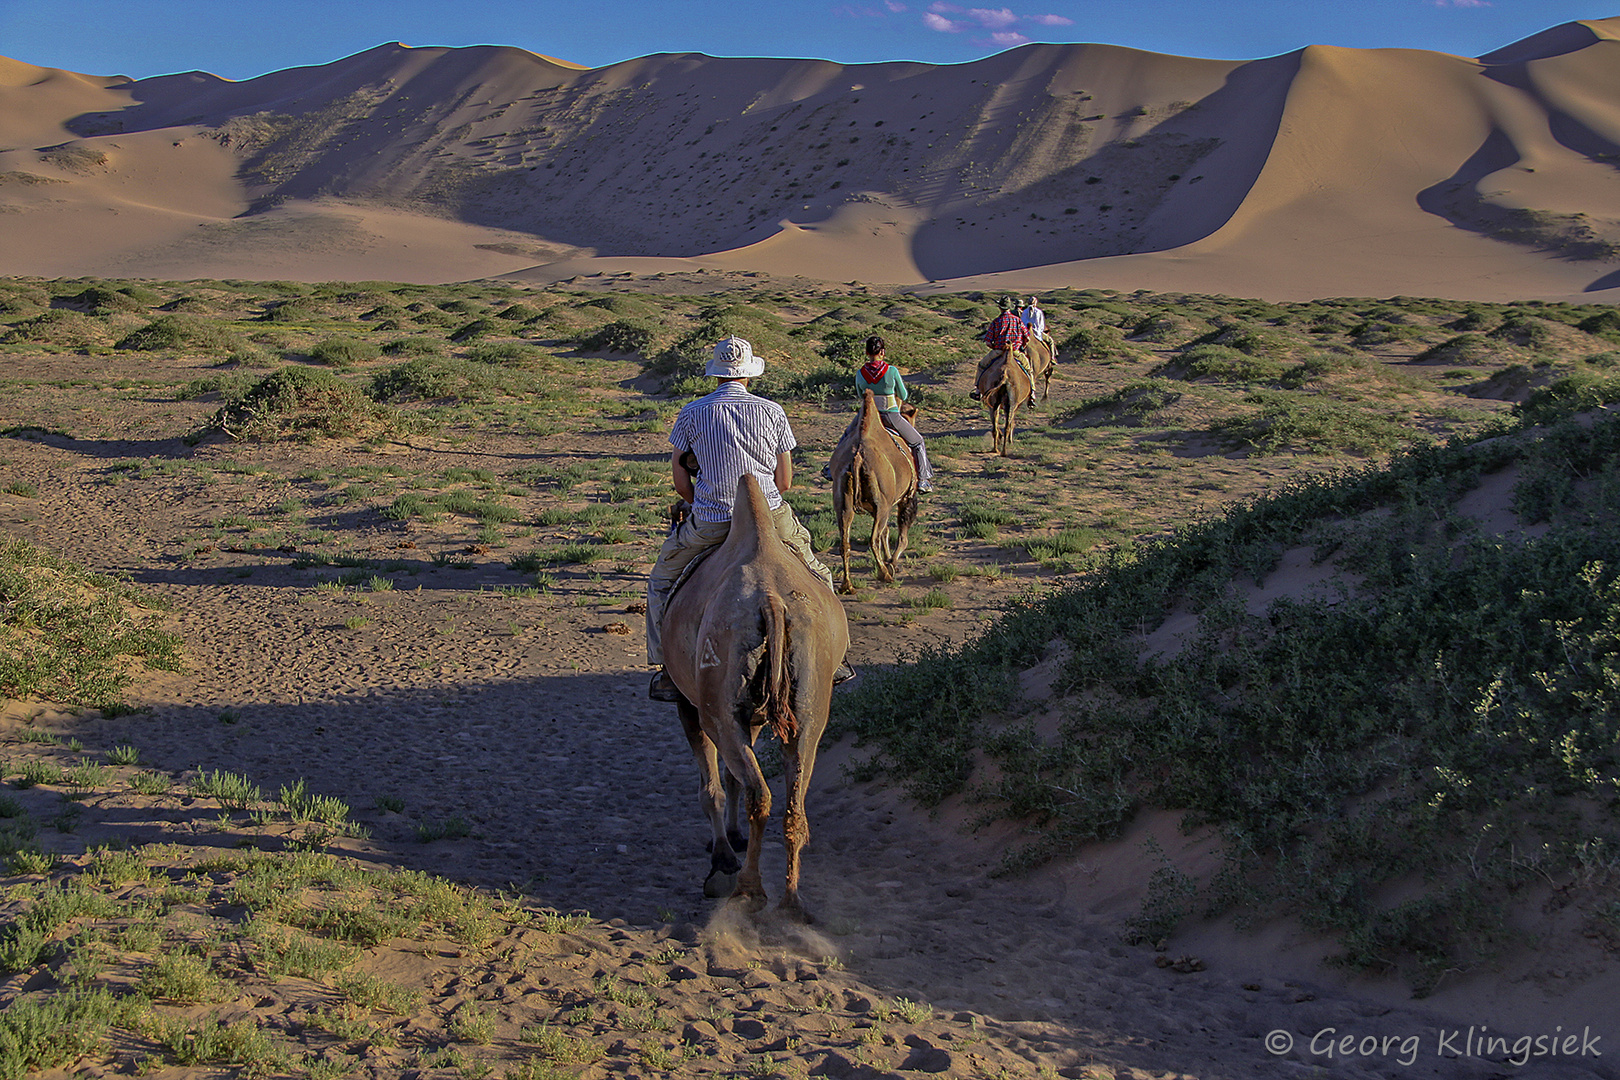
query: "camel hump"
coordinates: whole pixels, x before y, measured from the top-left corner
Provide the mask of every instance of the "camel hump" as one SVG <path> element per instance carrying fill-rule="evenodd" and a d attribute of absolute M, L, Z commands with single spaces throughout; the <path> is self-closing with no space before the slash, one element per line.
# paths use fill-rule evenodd
<path fill-rule="evenodd" d="M 861 428 L 863 433 L 874 432 L 883 428 L 879 410 L 876 405 L 874 392 L 869 388 L 864 390 L 861 409 Z"/>
<path fill-rule="evenodd" d="M 775 526 L 770 506 L 757 477 L 745 472 L 738 483 L 731 522 L 725 545 L 731 554 L 744 558 L 751 557 L 761 549 L 760 537 L 775 535 Z"/>

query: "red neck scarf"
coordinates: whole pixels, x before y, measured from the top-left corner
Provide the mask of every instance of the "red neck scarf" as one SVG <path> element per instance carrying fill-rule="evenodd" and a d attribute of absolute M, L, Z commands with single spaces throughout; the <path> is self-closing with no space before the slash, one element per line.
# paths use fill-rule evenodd
<path fill-rule="evenodd" d="M 860 370 L 863 379 L 870 384 L 876 384 L 884 378 L 889 366 L 885 360 L 879 357 L 873 357 Z"/>

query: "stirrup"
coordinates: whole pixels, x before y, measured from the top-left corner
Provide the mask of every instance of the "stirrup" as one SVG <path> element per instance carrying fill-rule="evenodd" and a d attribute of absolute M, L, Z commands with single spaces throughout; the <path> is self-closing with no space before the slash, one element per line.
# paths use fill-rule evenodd
<path fill-rule="evenodd" d="M 653 674 L 648 687 L 647 695 L 650 700 L 671 703 L 679 703 L 684 697 L 665 671 L 661 669 Z"/>
<path fill-rule="evenodd" d="M 856 679 L 858 676 L 857 672 L 849 665 L 847 661 L 842 661 L 834 674 L 832 682 L 834 686 L 840 685 Z"/>

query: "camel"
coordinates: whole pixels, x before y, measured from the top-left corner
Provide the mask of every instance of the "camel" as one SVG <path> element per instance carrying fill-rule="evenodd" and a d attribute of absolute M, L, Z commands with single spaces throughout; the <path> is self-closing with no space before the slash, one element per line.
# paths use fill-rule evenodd
<path fill-rule="evenodd" d="M 869 550 L 880 579 L 893 582 L 908 541 L 908 532 L 918 513 L 918 478 L 912 452 L 882 425 L 872 390 L 864 390 L 860 413 L 844 434 L 831 459 L 834 503 L 840 535 L 843 564 L 842 593 L 854 593 L 850 570 L 850 531 L 858 510 L 874 518 Z M 897 538 L 891 551 L 889 536 L 890 512 L 897 512 Z"/>
<path fill-rule="evenodd" d="M 1021 364 L 1009 360 L 1008 354 L 1003 353 L 991 362 L 978 376 L 977 388 L 980 393 L 981 403 L 988 411 L 990 415 L 993 452 L 1009 457 L 1017 409 L 1032 396 L 1033 389 L 1030 375 Z M 997 411 L 1004 413 L 1004 423 L 998 423 Z"/>
<path fill-rule="evenodd" d="M 1027 342 L 1024 350 L 1030 362 L 1033 377 L 1032 382 L 1040 384 L 1042 403 L 1048 399 L 1050 382 L 1055 369 L 1055 352 L 1047 342 L 1031 334 Z"/>
<path fill-rule="evenodd" d="M 800 853 L 810 835 L 803 802 L 829 712 L 834 674 L 850 643 L 847 619 L 841 603 L 818 577 L 777 536 L 769 508 L 756 477 L 744 475 L 739 484 L 730 530 L 724 542 L 705 557 L 671 599 L 664 618 L 665 669 L 685 699 L 678 703 L 680 718 L 700 773 L 700 804 L 712 827 L 711 866 L 703 891 L 710 897 L 729 897 L 757 911 L 768 901 L 760 870 L 760 856 L 773 798 L 752 747 L 767 723 L 782 742 L 786 805 L 783 816 L 787 879 L 778 910 L 788 917 L 810 922 L 799 897 Z M 746 841 L 737 825 L 741 808 L 749 817 Z"/>

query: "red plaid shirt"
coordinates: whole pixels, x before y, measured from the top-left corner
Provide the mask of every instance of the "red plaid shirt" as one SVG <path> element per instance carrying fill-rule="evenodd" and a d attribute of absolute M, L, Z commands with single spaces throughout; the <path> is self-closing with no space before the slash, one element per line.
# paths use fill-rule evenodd
<path fill-rule="evenodd" d="M 993 321 L 983 335 L 985 342 L 993 348 L 1000 349 L 1022 349 L 1028 342 L 1028 331 L 1018 314 L 1014 312 L 1004 312 Z"/>

